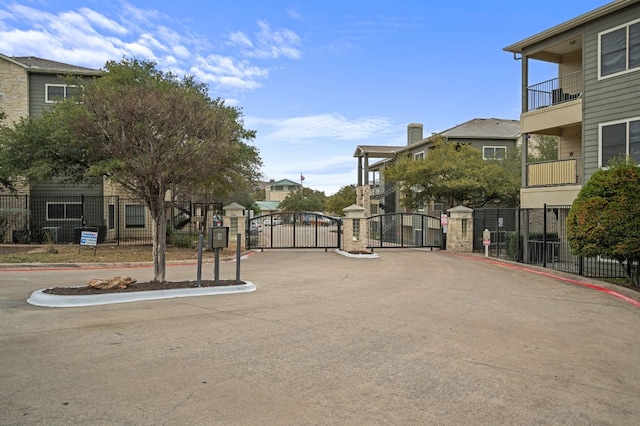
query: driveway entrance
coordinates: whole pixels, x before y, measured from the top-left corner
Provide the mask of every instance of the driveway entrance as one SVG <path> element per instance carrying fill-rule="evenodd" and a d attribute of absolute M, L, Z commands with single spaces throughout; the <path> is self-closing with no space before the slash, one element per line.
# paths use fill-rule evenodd
<path fill-rule="evenodd" d="M 275 214 L 258 216 L 248 220 L 247 233 L 247 249 L 262 249 L 266 248 L 273 249 L 308 248 L 335 249 L 340 248 L 340 242 L 342 223 L 340 219 L 332 217 L 316 212 L 283 212 Z"/>
<path fill-rule="evenodd" d="M 55 425 L 550 425 L 634 425 L 640 417 L 640 366 L 635 348 L 640 347 L 640 308 L 606 294 L 552 278 L 548 269 L 543 275 L 499 263 L 421 249 L 386 249 L 375 259 L 356 259 L 315 250 L 269 250 L 254 253 L 242 261 L 242 279 L 254 282 L 258 289 L 251 293 L 162 300 L 76 308 L 44 308 L 27 305 L 26 298 L 35 290 L 56 285 L 80 285 L 91 278 L 129 275 L 141 281 L 153 277 L 153 268 L 88 269 L 0 270 L 0 425 L 44 424 Z M 196 264 L 167 265 L 168 280 L 195 279 Z M 234 277 L 236 264 L 221 263 L 221 279 Z"/>

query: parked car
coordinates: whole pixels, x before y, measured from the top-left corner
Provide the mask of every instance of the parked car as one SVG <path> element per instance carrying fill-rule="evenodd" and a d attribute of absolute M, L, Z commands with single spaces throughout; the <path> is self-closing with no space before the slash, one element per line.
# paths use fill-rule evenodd
<path fill-rule="evenodd" d="M 283 223 L 282 219 L 276 218 L 265 218 L 263 222 L 265 226 L 276 225 L 282 225 Z"/>
<path fill-rule="evenodd" d="M 254 221 L 251 221 L 250 225 L 249 234 L 252 235 L 256 235 L 260 233 L 261 231 L 261 225 L 258 223 Z"/>
<path fill-rule="evenodd" d="M 331 218 L 326 216 L 324 216 L 324 214 L 320 212 L 311 212 L 311 214 L 309 214 L 308 220 L 309 224 L 316 224 L 324 226 L 330 226 L 333 222 Z"/>

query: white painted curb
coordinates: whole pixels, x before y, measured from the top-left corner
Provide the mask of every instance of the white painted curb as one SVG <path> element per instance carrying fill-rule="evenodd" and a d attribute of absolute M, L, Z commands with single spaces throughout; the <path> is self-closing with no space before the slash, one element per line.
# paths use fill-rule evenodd
<path fill-rule="evenodd" d="M 378 254 L 373 252 L 368 254 L 356 254 L 350 253 L 342 250 L 337 249 L 335 252 L 343 256 L 347 257 L 365 259 L 372 259 L 379 258 Z"/>
<path fill-rule="evenodd" d="M 34 291 L 26 301 L 34 306 L 55 307 L 78 307 L 131 302 L 172 298 L 242 293 L 256 291 L 256 287 L 252 282 L 246 281 L 244 285 L 220 286 L 180 289 L 160 290 L 131 292 L 98 294 L 96 295 L 57 295 L 44 293 L 45 289 Z"/>

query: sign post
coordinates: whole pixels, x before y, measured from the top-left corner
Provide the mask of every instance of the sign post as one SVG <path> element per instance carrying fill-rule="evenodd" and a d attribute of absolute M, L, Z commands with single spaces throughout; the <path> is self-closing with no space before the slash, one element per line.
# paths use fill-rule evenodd
<path fill-rule="evenodd" d="M 485 257 L 488 257 L 488 253 L 489 247 L 491 244 L 491 234 L 489 230 L 486 228 L 483 232 L 483 244 L 485 252 Z"/>
<path fill-rule="evenodd" d="M 96 256 L 98 237 L 98 232 L 94 231 L 81 230 L 80 246 L 88 246 L 94 248 L 94 257 Z"/>

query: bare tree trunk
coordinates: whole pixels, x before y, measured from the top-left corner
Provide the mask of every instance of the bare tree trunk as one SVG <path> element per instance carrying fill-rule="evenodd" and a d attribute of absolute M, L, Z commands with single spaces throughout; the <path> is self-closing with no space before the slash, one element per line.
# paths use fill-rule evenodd
<path fill-rule="evenodd" d="M 154 274 L 154 280 L 161 281 L 165 281 L 166 263 L 166 229 L 167 225 L 166 220 L 166 214 L 164 208 L 160 207 L 152 211 L 152 218 L 153 224 L 152 228 L 153 236 L 153 252 Z"/>

